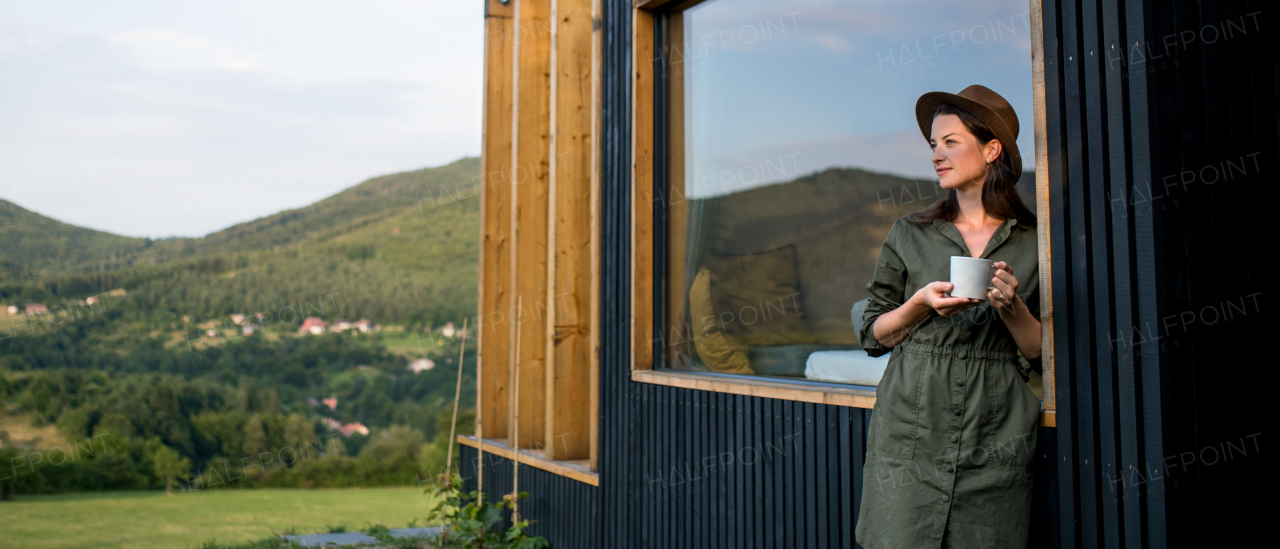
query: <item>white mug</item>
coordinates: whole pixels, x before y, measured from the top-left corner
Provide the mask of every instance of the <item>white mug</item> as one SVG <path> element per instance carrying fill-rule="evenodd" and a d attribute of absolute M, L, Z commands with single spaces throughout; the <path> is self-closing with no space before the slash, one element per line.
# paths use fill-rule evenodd
<path fill-rule="evenodd" d="M 995 273 L 995 269 L 991 260 L 961 256 L 950 256 L 950 281 L 954 286 L 950 293 L 951 297 L 961 297 L 979 299 L 985 299 L 987 290 L 994 288 L 991 281 Z"/>

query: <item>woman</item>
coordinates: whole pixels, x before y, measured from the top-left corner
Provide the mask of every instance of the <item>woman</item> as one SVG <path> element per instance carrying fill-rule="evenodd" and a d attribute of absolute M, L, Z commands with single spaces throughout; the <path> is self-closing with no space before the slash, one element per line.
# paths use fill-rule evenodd
<path fill-rule="evenodd" d="M 1034 215 L 1021 202 L 1014 187 L 1023 165 L 1016 143 L 1018 120 L 1009 102 L 987 88 L 974 85 L 957 94 L 935 92 L 923 95 L 915 106 L 919 127 L 934 150 L 932 161 L 946 196 L 924 210 L 898 220 L 891 228 L 880 251 L 859 338 L 871 357 L 894 351 L 877 392 L 878 397 L 870 423 L 857 540 L 866 548 L 976 547 L 1026 547 L 1039 400 L 1025 384 L 1028 374 L 1019 363 L 1018 353 L 1035 365 L 1041 353 L 1038 284 L 1038 254 Z M 952 255 L 991 259 L 997 270 L 985 300 L 950 296 L 949 266 Z"/>

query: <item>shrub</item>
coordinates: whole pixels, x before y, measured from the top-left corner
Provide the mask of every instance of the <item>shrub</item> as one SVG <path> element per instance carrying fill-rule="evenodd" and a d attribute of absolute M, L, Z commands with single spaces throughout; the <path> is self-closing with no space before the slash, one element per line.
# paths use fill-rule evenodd
<path fill-rule="evenodd" d="M 545 538 L 529 536 L 525 531 L 532 521 L 525 519 L 514 520 L 503 529 L 504 511 L 515 511 L 519 500 L 528 497 L 528 492 L 522 492 L 514 496 L 508 495 L 497 501 L 487 501 L 483 492 L 475 491 L 465 493 L 461 491 L 461 478 L 441 475 L 436 484 L 423 490 L 435 494 L 438 502 L 431 512 L 441 525 L 439 547 L 478 549 L 544 549 L 550 546 Z"/>

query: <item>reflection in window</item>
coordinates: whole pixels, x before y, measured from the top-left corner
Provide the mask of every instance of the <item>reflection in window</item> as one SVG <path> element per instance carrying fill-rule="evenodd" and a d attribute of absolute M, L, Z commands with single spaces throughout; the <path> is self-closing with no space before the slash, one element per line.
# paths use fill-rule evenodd
<path fill-rule="evenodd" d="M 875 386 L 885 365 L 860 350 L 850 311 L 864 297 L 882 241 L 893 221 L 940 198 L 928 147 L 914 123 L 915 99 L 929 90 L 957 91 L 978 82 L 1007 97 L 1024 121 L 1033 120 L 1029 6 L 1024 0 L 966 3 L 857 0 L 821 0 L 799 3 L 758 0 L 711 0 L 667 14 L 660 29 L 666 44 L 665 144 L 667 169 L 665 193 L 667 290 L 664 299 L 666 362 L 679 369 L 826 380 Z M 1018 188 L 1034 212 L 1034 166 L 1028 165 Z M 1021 150 L 1034 151 L 1032 131 L 1024 131 L 1019 140 Z"/>

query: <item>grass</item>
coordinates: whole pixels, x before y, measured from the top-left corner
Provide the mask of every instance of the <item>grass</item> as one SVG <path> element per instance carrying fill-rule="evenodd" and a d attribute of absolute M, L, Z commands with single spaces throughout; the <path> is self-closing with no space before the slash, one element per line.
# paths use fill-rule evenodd
<path fill-rule="evenodd" d="M 380 342 L 384 345 L 388 352 L 412 359 L 420 358 L 427 355 L 428 351 L 432 350 L 431 345 L 433 340 L 429 334 L 404 332 L 393 332 L 385 331 L 380 334 Z M 439 335 L 434 339 L 440 339 Z"/>
<path fill-rule="evenodd" d="M 254 547 L 273 535 L 325 533 L 342 524 L 352 532 L 375 523 L 399 529 L 415 521 L 421 524 L 429 506 L 417 488 L 388 488 L 382 489 L 314 490 L 240 490 L 179 493 L 169 498 L 161 492 L 113 492 L 44 496 L 21 496 L 15 501 L 0 503 L 0 545 L 29 548 L 192 548 L 215 545 L 208 543 L 215 539 L 218 547 Z"/>

